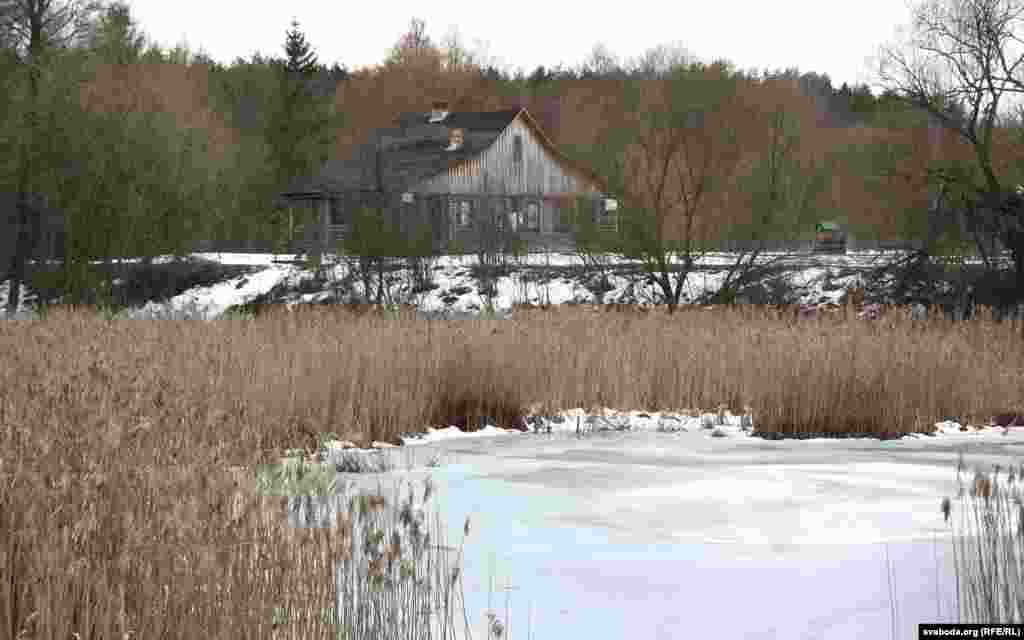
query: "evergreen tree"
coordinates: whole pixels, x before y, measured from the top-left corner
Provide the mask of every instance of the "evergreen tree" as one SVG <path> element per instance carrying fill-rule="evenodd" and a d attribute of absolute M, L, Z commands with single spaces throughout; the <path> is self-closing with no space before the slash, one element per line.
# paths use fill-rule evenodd
<path fill-rule="evenodd" d="M 272 163 L 275 168 L 275 183 L 279 189 L 285 189 L 295 178 L 313 173 L 327 158 L 334 141 L 334 129 L 342 123 L 333 109 L 334 87 L 323 96 L 316 89 L 316 79 L 321 72 L 330 73 L 319 65 L 310 45 L 298 27 L 298 22 L 293 20 L 284 45 L 286 59 L 272 62 L 278 73 L 279 99 L 268 120 L 267 139 Z M 295 220 L 285 216 L 283 211 L 272 212 L 270 222 L 278 239 L 294 237 L 294 228 L 306 221 Z"/>
<path fill-rule="evenodd" d="M 289 73 L 298 73 L 304 75 L 309 75 L 318 69 L 317 56 L 311 51 L 311 47 L 306 41 L 305 36 L 298 28 L 298 22 L 294 19 L 291 23 L 292 29 L 286 33 L 285 51 L 287 56 L 286 67 Z"/>
<path fill-rule="evenodd" d="M 546 83 L 551 82 L 554 78 L 554 74 L 552 71 L 545 69 L 544 65 L 539 65 L 526 80 L 526 85 L 530 88 L 535 88 Z"/>

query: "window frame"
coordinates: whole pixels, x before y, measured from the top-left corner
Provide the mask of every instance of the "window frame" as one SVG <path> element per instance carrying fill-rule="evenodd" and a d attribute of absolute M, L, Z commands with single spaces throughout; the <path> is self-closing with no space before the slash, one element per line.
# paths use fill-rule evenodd
<path fill-rule="evenodd" d="M 508 209 L 506 199 L 503 197 L 491 198 L 489 203 L 489 207 L 491 211 L 491 217 L 495 227 L 498 232 L 505 232 L 505 220 Z"/>
<path fill-rule="evenodd" d="M 540 232 L 541 222 L 541 214 L 542 210 L 540 202 L 532 199 L 525 202 L 525 227 L 527 231 L 536 232 Z M 535 215 L 533 220 L 531 220 L 531 208 Z"/>
<path fill-rule="evenodd" d="M 614 221 L 612 217 L 612 212 L 608 210 L 605 198 L 598 198 L 598 216 L 597 225 L 603 227 L 608 227 L 613 225 Z"/>
<path fill-rule="evenodd" d="M 506 215 L 508 219 L 511 232 L 515 233 L 523 226 L 522 203 L 522 198 L 513 196 L 506 198 Z"/>
<path fill-rule="evenodd" d="M 447 210 L 449 222 L 458 230 L 472 228 L 473 222 L 473 208 L 472 199 L 463 197 L 449 197 Z"/>
<path fill-rule="evenodd" d="M 337 196 L 328 198 L 328 220 L 330 225 L 335 226 L 343 226 L 349 224 L 345 218 L 345 214 L 347 210 L 345 195 L 339 195 Z"/>

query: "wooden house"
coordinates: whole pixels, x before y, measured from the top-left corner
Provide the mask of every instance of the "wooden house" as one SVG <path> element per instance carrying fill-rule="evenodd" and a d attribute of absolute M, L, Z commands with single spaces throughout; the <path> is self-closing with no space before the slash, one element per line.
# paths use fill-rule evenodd
<path fill-rule="evenodd" d="M 281 196 L 295 219 L 314 220 L 300 231 L 302 249 L 313 252 L 334 248 L 349 230 L 353 211 L 365 206 L 380 207 L 389 222 L 407 231 L 416 223 L 427 225 L 437 248 L 475 250 L 489 240 L 502 242 L 515 237 L 532 247 L 571 247 L 572 233 L 582 215 L 591 216 L 600 229 L 617 229 L 616 202 L 609 197 L 607 186 L 597 175 L 563 156 L 525 109 L 484 112 L 448 112 L 446 103 L 438 102 L 430 113 L 403 113 L 392 128 L 376 131 L 370 144 L 360 147 L 352 160 L 326 162 L 317 176 L 295 180 Z M 304 216 L 296 216 L 298 207 L 308 207 Z"/>

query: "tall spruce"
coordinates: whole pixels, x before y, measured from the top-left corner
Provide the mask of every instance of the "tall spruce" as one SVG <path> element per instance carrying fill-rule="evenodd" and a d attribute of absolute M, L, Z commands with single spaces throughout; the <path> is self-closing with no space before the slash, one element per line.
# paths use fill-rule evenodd
<path fill-rule="evenodd" d="M 311 46 L 306 42 L 305 35 L 298 29 L 299 23 L 294 19 L 291 23 L 292 29 L 286 33 L 285 51 L 287 56 L 286 67 L 290 73 L 297 73 L 308 76 L 318 69 L 317 55 L 311 51 Z"/>
<path fill-rule="evenodd" d="M 284 45 L 286 59 L 275 64 L 279 74 L 279 101 L 273 116 L 268 121 L 267 139 L 276 176 L 276 183 L 282 191 L 297 178 L 310 174 L 327 160 L 330 149 L 334 142 L 334 130 L 340 123 L 339 116 L 333 110 L 334 87 L 325 92 L 318 92 L 316 86 L 318 77 L 331 74 L 319 64 L 297 21 L 293 20 Z M 309 221 L 295 220 L 289 211 L 287 218 L 282 210 L 272 212 L 270 222 L 277 240 L 294 240 L 295 226 Z"/>

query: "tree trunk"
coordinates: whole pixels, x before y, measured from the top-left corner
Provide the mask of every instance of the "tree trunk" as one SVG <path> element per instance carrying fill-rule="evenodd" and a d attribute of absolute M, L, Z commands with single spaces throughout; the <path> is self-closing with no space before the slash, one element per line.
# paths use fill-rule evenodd
<path fill-rule="evenodd" d="M 33 160 L 30 145 L 34 142 L 35 116 L 29 107 L 27 133 L 28 139 L 21 144 L 21 165 L 19 170 L 17 198 L 18 220 L 18 234 L 10 271 L 7 310 L 8 315 L 15 313 L 19 307 L 21 286 L 28 278 L 27 269 L 34 239 L 32 231 L 41 212 L 29 202 L 32 191 Z M 30 83 L 32 96 L 38 95 L 38 85 L 33 73 Z"/>
<path fill-rule="evenodd" d="M 27 277 L 26 268 L 31 247 L 30 218 L 30 208 L 23 190 L 19 190 L 19 195 L 16 205 L 18 212 L 18 233 L 12 262 L 10 266 L 9 285 L 9 291 L 6 309 L 8 315 L 12 315 L 18 310 L 20 299 L 20 287 Z"/>
<path fill-rule="evenodd" d="M 1010 248 L 1014 259 L 1016 283 L 1016 291 L 1014 309 L 1015 312 L 1019 312 L 1024 304 L 1024 234 L 1017 233 L 1012 237 L 1015 241 Z M 1024 341 L 1024 318 L 1021 318 L 1021 337 Z"/>
<path fill-rule="evenodd" d="M 27 108 L 25 112 L 26 130 L 21 132 L 20 159 L 18 178 L 18 208 L 19 232 L 11 267 L 7 308 L 8 314 L 12 314 L 17 310 L 20 300 L 20 287 L 27 277 L 27 266 L 33 238 L 29 226 L 31 215 L 39 216 L 39 211 L 33 206 L 30 210 L 29 194 L 33 194 L 32 179 L 35 175 L 34 168 L 33 146 L 37 138 L 37 111 L 39 104 L 39 68 L 45 41 L 44 37 L 42 16 L 33 15 L 30 24 L 30 37 L 28 45 L 28 85 Z"/>

